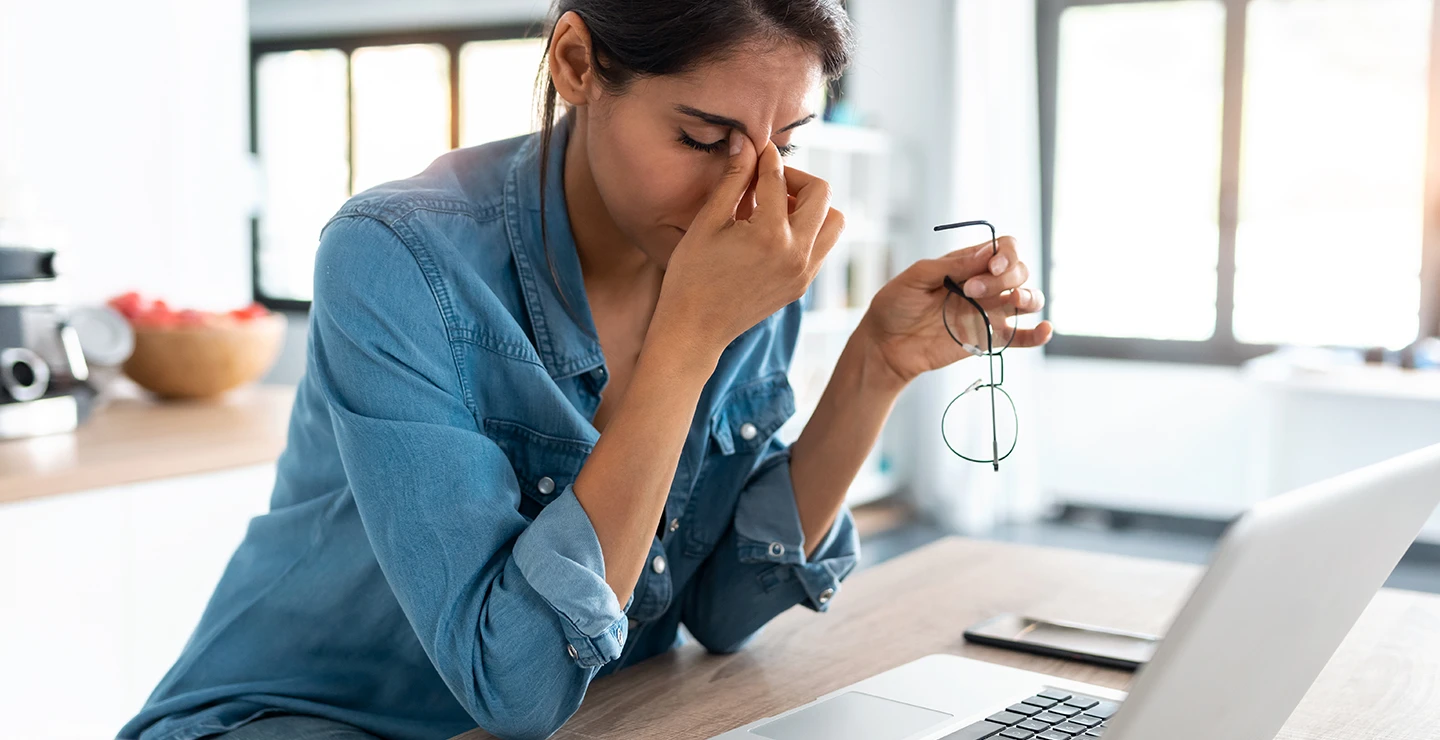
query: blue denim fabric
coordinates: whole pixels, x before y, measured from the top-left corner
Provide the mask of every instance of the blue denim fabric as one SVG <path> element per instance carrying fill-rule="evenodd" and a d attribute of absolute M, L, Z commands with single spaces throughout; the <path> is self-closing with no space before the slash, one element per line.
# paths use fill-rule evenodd
<path fill-rule="evenodd" d="M 793 303 L 740 336 L 725 350 L 699 401 L 644 574 L 624 608 L 606 584 L 600 543 L 571 486 L 599 436 L 591 422 L 607 378 L 565 209 L 562 178 L 567 122 L 557 127 L 547 186 L 548 252 L 540 239 L 538 134 L 451 152 L 413 178 L 380 186 L 352 198 L 324 228 L 318 252 L 306 374 L 299 387 L 269 512 L 253 520 L 185 650 L 121 738 L 185 740 L 228 731 L 262 716 L 289 713 L 333 719 L 389 739 L 443 739 L 478 725 L 501 738 L 547 738 L 576 711 L 591 680 L 678 645 L 680 624 L 711 652 L 737 651 L 771 618 L 799 603 L 822 612 L 857 559 L 852 518 L 845 511 L 808 560 L 790 479 L 789 450 L 774 435 L 795 410 L 787 372 L 799 331 L 801 305 Z"/>

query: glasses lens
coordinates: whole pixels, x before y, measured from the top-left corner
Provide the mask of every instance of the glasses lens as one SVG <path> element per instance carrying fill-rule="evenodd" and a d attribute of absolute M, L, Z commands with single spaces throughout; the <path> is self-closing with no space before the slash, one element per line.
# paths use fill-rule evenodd
<path fill-rule="evenodd" d="M 1007 347 L 1014 333 L 1017 313 L 1012 306 L 994 305 L 997 299 L 987 299 L 980 302 L 982 306 L 986 306 L 990 325 L 987 333 L 985 317 L 977 307 L 964 297 L 949 293 L 944 305 L 944 319 L 946 328 L 955 340 L 982 353 L 1001 351 Z"/>
<path fill-rule="evenodd" d="M 987 463 L 1005 459 L 1016 446 L 1018 430 L 1018 420 L 1013 401 L 1003 388 L 989 386 L 987 381 L 977 381 L 971 387 L 954 399 L 946 409 L 942 419 L 942 434 L 947 445 L 956 455 L 974 462 Z"/>

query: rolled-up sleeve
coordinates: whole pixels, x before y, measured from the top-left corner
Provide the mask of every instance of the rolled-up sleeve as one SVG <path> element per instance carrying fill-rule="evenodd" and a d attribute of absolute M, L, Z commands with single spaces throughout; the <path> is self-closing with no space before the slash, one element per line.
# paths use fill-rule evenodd
<path fill-rule="evenodd" d="M 844 506 L 821 542 L 808 557 L 791 478 L 790 449 L 774 439 L 739 495 L 733 520 L 715 551 L 706 559 L 685 601 L 682 616 L 687 628 L 709 651 L 724 653 L 741 649 L 771 618 L 800 603 L 815 611 L 825 611 L 841 589 L 841 581 L 856 567 L 859 549 L 852 516 Z"/>
<path fill-rule="evenodd" d="M 547 738 L 576 711 L 598 666 L 619 657 L 628 622 L 605 578 L 600 546 L 588 517 L 569 488 L 530 522 L 518 512 L 520 489 L 513 469 L 499 446 L 481 431 L 457 360 L 458 354 L 445 314 L 448 298 L 425 253 L 412 250 L 398 228 L 364 216 L 339 216 L 325 228 L 317 258 L 308 373 L 326 398 L 349 486 L 380 567 L 437 672 L 480 727 L 502 738 Z"/>

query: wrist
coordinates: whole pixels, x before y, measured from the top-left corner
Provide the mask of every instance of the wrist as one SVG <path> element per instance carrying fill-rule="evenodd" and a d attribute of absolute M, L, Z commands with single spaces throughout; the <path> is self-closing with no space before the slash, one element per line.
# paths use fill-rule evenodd
<path fill-rule="evenodd" d="M 642 364 L 677 378 L 698 378 L 702 384 L 712 375 L 718 364 L 724 346 L 716 349 L 716 342 L 707 339 L 696 329 L 677 321 L 665 319 L 657 310 L 646 333 L 637 366 Z"/>
<path fill-rule="evenodd" d="M 867 314 L 848 341 L 842 353 L 837 370 L 843 365 L 858 378 L 861 391 L 893 396 L 899 394 L 908 384 L 910 379 L 898 372 L 885 356 L 880 344 L 875 338 L 869 327 Z"/>

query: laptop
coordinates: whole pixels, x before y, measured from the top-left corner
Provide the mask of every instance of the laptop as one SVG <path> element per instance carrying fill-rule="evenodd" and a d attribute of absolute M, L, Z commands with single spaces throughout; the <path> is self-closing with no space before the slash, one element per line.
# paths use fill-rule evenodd
<path fill-rule="evenodd" d="M 1140 670 L 1129 693 L 950 655 L 930 655 L 841 689 L 788 712 L 737 728 L 711 740 L 1092 740 L 1272 740 L 1440 503 L 1440 444 L 1261 502 L 1236 522 L 1219 543 L 1208 568 L 1149 663 Z"/>

